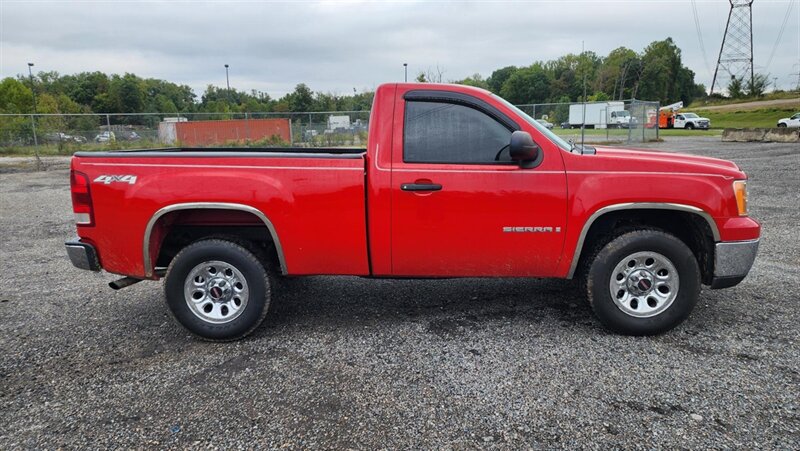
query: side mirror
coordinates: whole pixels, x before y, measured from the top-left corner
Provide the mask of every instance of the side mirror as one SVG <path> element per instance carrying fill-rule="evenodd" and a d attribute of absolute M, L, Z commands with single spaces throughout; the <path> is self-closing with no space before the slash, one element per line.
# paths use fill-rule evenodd
<path fill-rule="evenodd" d="M 524 131 L 514 131 L 511 136 L 510 145 L 510 159 L 519 163 L 520 167 L 525 168 L 533 167 L 540 154 L 540 149 L 533 140 L 530 134 Z"/>

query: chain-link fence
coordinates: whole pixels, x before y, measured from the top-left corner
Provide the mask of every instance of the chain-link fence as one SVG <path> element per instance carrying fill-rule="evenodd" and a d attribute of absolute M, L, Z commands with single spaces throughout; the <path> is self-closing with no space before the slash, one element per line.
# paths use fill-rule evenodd
<path fill-rule="evenodd" d="M 209 113 L 65 114 L 14 115 L 0 114 L 0 154 L 31 154 L 34 150 L 45 155 L 69 154 L 75 151 L 180 146 L 190 147 L 219 146 L 233 147 L 262 146 L 334 147 L 339 146 L 366 147 L 369 111 L 328 112 Z M 520 105 L 521 109 L 563 137 L 578 142 L 582 139 L 590 143 L 617 142 L 647 142 L 658 138 L 658 103 L 631 100 L 618 102 L 566 103 Z"/>
<path fill-rule="evenodd" d="M 43 154 L 68 154 L 80 150 L 96 150 L 182 146 L 200 147 L 211 146 L 239 147 L 252 146 L 292 146 L 309 147 L 366 146 L 369 111 L 339 111 L 294 113 L 286 112 L 252 113 L 198 113 L 76 114 L 0 115 L 0 154 L 29 154 L 36 150 Z"/>
<path fill-rule="evenodd" d="M 633 100 L 578 103 L 555 103 L 518 105 L 519 108 L 560 136 L 578 142 L 582 139 L 590 143 L 636 143 L 653 141 L 659 139 L 658 118 L 660 103 L 656 102 Z"/>

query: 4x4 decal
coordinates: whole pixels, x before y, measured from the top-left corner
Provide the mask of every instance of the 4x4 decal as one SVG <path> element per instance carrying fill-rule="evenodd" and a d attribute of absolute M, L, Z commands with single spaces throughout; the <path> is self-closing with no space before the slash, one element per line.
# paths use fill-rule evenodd
<path fill-rule="evenodd" d="M 96 178 L 93 181 L 97 183 L 102 183 L 107 185 L 113 183 L 113 182 L 128 183 L 132 185 L 136 183 L 137 176 L 133 175 L 101 175 Z"/>

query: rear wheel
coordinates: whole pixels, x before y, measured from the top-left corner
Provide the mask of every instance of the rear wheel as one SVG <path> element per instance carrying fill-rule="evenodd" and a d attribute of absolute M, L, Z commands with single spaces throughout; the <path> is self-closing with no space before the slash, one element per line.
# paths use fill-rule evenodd
<path fill-rule="evenodd" d="M 215 239 L 197 241 L 184 249 L 171 261 L 164 285 L 167 305 L 177 321 L 193 333 L 207 340 L 224 341 L 240 339 L 252 332 L 263 320 L 269 308 L 271 283 L 264 265 L 253 253 L 241 245 L 230 241 Z"/>
<path fill-rule="evenodd" d="M 652 335 L 670 330 L 687 318 L 697 301 L 700 288 L 700 273 L 697 261 L 691 250 L 679 239 L 669 234 L 653 230 L 637 230 L 622 235 L 612 240 L 596 253 L 588 271 L 586 288 L 590 304 L 601 323 L 610 330 L 629 335 Z"/>
<path fill-rule="evenodd" d="M 787 127 L 787 124 L 785 123 L 780 123 L 776 125 L 780 128 L 781 127 Z"/>

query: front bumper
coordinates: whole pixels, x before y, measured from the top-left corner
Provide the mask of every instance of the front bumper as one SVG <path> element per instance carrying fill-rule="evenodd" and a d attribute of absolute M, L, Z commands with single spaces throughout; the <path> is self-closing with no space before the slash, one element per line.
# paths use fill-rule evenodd
<path fill-rule="evenodd" d="M 101 269 L 95 248 L 90 244 L 82 242 L 79 240 L 73 240 L 65 243 L 66 250 L 71 262 L 75 267 L 86 270 L 97 271 Z"/>
<path fill-rule="evenodd" d="M 729 242 L 721 242 L 716 244 L 714 260 L 714 273 L 711 285 L 712 289 L 728 288 L 736 285 L 744 279 L 750 270 L 754 262 L 757 252 L 759 244 L 759 239 L 753 240 Z"/>

